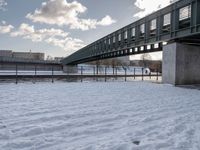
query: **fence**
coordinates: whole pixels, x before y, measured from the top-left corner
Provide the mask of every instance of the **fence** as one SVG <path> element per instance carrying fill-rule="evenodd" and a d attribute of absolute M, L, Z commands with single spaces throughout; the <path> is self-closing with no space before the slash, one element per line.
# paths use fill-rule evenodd
<path fill-rule="evenodd" d="M 147 80 L 160 81 L 161 75 L 161 73 L 157 71 L 156 72 L 152 72 L 147 68 L 140 67 L 124 66 L 117 66 L 113 67 L 105 66 L 92 66 L 87 65 L 83 66 L 68 67 L 66 72 L 61 71 L 56 69 L 52 66 L 48 71 L 41 70 L 41 68 L 37 68 L 37 66 L 30 70 L 30 68 L 27 70 L 23 68 L 19 68 L 17 64 L 14 69 L 4 70 L 0 70 L 0 77 L 1 81 L 14 80 L 16 84 L 23 80 L 32 81 L 34 84 L 38 81 L 43 81 L 47 79 L 54 83 L 54 81 L 59 80 L 74 81 L 78 82 L 89 81 L 106 81 L 104 82 L 113 81 L 120 81 Z"/>

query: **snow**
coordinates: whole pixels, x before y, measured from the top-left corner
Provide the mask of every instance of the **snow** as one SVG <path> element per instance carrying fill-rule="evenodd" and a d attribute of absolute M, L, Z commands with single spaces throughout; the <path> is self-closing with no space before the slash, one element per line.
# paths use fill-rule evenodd
<path fill-rule="evenodd" d="M 58 82 L 54 84 L 48 83 L 38 83 L 34 84 L 28 83 L 21 83 L 17 85 L 5 83 L 0 85 L 0 149 L 3 150 L 200 150 L 200 91 L 195 89 L 181 88 L 168 85 L 158 84 L 147 82 L 136 82 L 104 82 L 70 83 Z M 133 144 L 138 142 L 139 140 L 139 145 Z"/>

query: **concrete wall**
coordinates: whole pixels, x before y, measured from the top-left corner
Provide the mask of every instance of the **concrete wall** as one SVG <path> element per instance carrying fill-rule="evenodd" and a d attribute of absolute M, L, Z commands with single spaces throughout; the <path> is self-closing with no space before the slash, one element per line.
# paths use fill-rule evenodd
<path fill-rule="evenodd" d="M 163 54 L 162 71 L 162 79 L 163 83 L 174 84 L 175 84 L 175 80 L 176 66 L 176 43 L 174 43 L 163 47 Z"/>
<path fill-rule="evenodd" d="M 177 43 L 174 43 L 164 46 L 163 51 L 163 65 L 162 69 L 163 77 L 163 83 L 167 83 L 175 85 L 188 84 L 200 84 L 200 46 L 196 46 L 188 45 Z"/>

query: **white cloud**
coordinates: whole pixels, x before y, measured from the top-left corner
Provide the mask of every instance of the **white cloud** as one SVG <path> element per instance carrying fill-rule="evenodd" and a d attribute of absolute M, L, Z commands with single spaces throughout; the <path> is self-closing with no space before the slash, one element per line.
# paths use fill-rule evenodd
<path fill-rule="evenodd" d="M 0 0 L 0 10 L 5 10 L 5 8 L 4 8 L 7 4 L 8 3 L 4 0 Z"/>
<path fill-rule="evenodd" d="M 176 1 L 178 0 L 136 0 L 135 5 L 142 10 L 134 15 L 136 17 L 140 17 L 140 18 L 145 16 L 164 7 L 165 7 L 171 3 Z"/>
<path fill-rule="evenodd" d="M 0 34 L 3 34 L 10 33 L 12 30 L 13 29 L 15 28 L 11 25 L 6 25 L 8 24 L 4 21 L 2 21 L 0 25 Z"/>
<path fill-rule="evenodd" d="M 111 17 L 107 15 L 108 16 L 105 16 L 102 20 L 97 23 L 98 25 L 107 26 L 112 24 L 116 22 L 116 21 L 111 18 Z"/>
<path fill-rule="evenodd" d="M 87 8 L 80 3 L 76 1 L 70 2 L 72 3 L 65 1 L 67 0 L 50 0 L 46 2 L 43 2 L 41 7 L 40 9 L 36 9 L 34 13 L 33 14 L 31 13 L 27 14 L 26 17 L 34 22 L 46 23 L 47 24 L 62 26 L 65 25 L 69 26 L 72 29 L 76 29 L 87 30 L 96 28 L 97 25 L 105 26 L 112 25 L 110 24 L 117 22 L 114 20 L 109 16 L 108 15 L 103 18 L 103 19 L 99 21 L 95 19 L 86 19 L 80 18 L 80 15 L 86 12 Z"/>
<path fill-rule="evenodd" d="M 39 29 L 37 30 L 32 26 L 28 24 L 22 23 L 17 31 L 9 33 L 13 37 L 21 37 L 25 39 L 28 39 L 34 42 L 45 42 L 52 45 L 57 46 L 65 50 L 70 54 L 75 51 L 86 45 L 84 45 L 82 40 L 76 39 L 69 36 L 69 33 L 67 33 L 60 29 L 53 29 L 55 28 L 47 29 Z"/>

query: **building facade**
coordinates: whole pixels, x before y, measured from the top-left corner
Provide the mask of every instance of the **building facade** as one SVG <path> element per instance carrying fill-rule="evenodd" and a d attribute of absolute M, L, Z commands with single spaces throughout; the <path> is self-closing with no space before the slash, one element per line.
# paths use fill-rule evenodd
<path fill-rule="evenodd" d="M 12 55 L 13 58 L 30 59 L 28 60 L 44 60 L 45 54 L 43 53 L 39 53 L 25 52 L 13 52 Z"/>
<path fill-rule="evenodd" d="M 0 57 L 12 57 L 12 50 L 0 50 Z"/>

